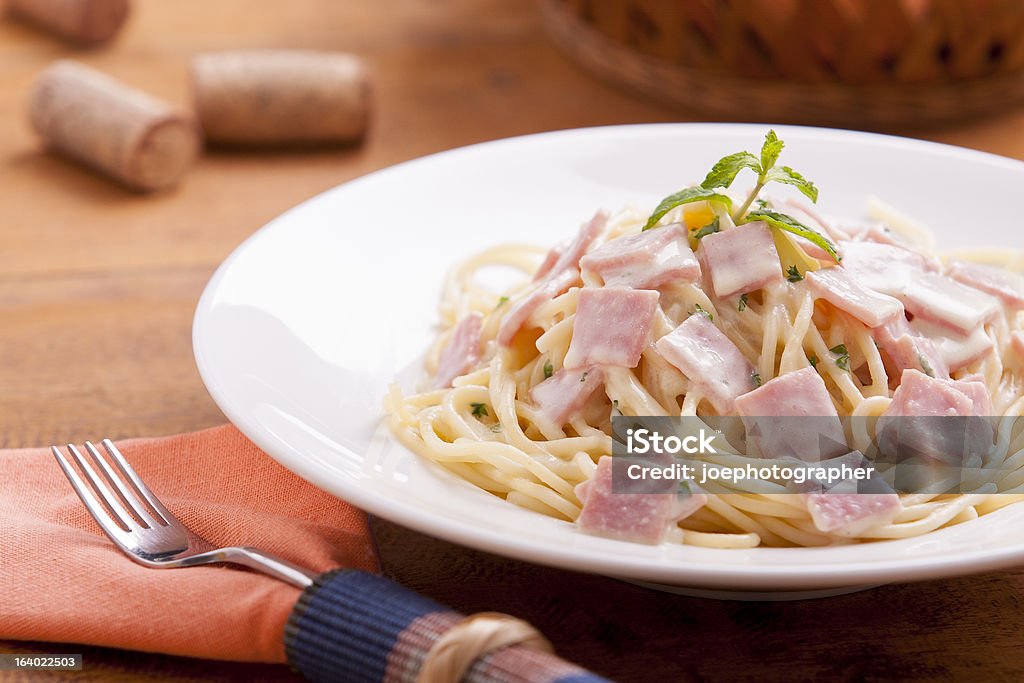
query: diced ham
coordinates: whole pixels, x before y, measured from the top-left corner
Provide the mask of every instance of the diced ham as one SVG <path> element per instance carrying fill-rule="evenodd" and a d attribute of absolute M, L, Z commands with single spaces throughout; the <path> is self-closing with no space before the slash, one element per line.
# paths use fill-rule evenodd
<path fill-rule="evenodd" d="M 516 335 L 537 309 L 550 300 L 568 291 L 570 287 L 579 282 L 579 261 L 589 247 L 605 228 L 609 215 L 604 211 L 599 211 L 590 220 L 583 224 L 578 234 L 571 242 L 555 247 L 548 253 L 534 277 L 534 282 L 539 283 L 527 296 L 513 304 L 502 319 L 497 336 L 498 343 L 503 346 L 510 346 Z"/>
<path fill-rule="evenodd" d="M 604 364 L 632 368 L 638 364 L 643 349 L 646 345 L 660 296 L 658 292 L 649 290 L 605 289 L 583 288 L 579 294 L 571 341 L 563 363 L 564 367 L 572 369 Z"/>
<path fill-rule="evenodd" d="M 995 348 L 995 344 L 984 328 L 979 326 L 966 335 L 957 334 L 948 329 L 928 322 L 919 318 L 914 320 L 910 325 L 917 333 L 924 335 L 932 344 L 937 354 L 950 373 L 955 372 L 983 358 L 993 352 Z"/>
<path fill-rule="evenodd" d="M 578 270 L 581 258 L 595 239 L 599 236 L 606 226 L 609 216 L 607 212 L 602 210 L 598 212 L 588 221 L 582 225 L 578 234 L 572 241 L 555 247 L 549 251 L 534 277 L 535 281 L 557 277 L 566 270 Z"/>
<path fill-rule="evenodd" d="M 696 313 L 688 318 L 674 330 L 657 341 L 655 345 L 657 351 L 664 359 L 677 368 L 707 397 L 720 415 L 732 414 L 735 398 L 754 389 L 754 368 L 730 339 L 715 326 L 704 313 Z"/>
<path fill-rule="evenodd" d="M 902 299 L 907 310 L 923 320 L 941 325 L 962 334 L 969 334 L 999 312 L 999 302 L 991 296 L 941 275 L 926 273 L 914 277 L 903 289 Z"/>
<path fill-rule="evenodd" d="M 853 241 L 841 241 L 838 246 L 842 257 L 842 266 L 864 287 L 881 293 L 899 297 L 905 288 L 922 273 L 940 271 L 940 264 L 936 261 L 903 247 L 875 242 Z"/>
<path fill-rule="evenodd" d="M 899 376 L 905 369 L 913 369 L 938 378 L 948 378 L 951 371 L 944 357 L 939 351 L 933 340 L 922 335 L 911 327 L 903 315 L 886 324 L 873 330 L 873 337 L 879 348 L 884 352 Z M 889 363 L 886 368 L 891 371 Z"/>
<path fill-rule="evenodd" d="M 599 276 L 606 287 L 624 287 L 638 289 L 655 289 L 672 281 L 695 282 L 701 277 L 700 267 L 688 243 L 688 231 L 680 224 L 672 224 L 607 242 L 583 257 L 580 261 L 581 270 L 585 273 L 591 272 Z"/>
<path fill-rule="evenodd" d="M 465 317 L 456 325 L 451 337 L 440 355 L 435 381 L 435 388 L 444 388 L 452 386 L 452 381 L 474 367 L 480 361 L 480 350 L 481 334 L 483 315 L 477 312 L 473 312 Z"/>
<path fill-rule="evenodd" d="M 498 343 L 504 346 L 510 346 L 515 336 L 537 309 L 550 300 L 565 293 L 575 284 L 579 283 L 579 272 L 573 269 L 562 270 L 558 275 L 547 279 L 525 297 L 511 305 L 508 311 L 501 320 L 497 337 Z"/>
<path fill-rule="evenodd" d="M 1004 304 L 1012 309 L 1024 309 L 1024 277 L 1004 269 L 963 261 L 951 261 L 948 270 L 949 275 L 956 280 L 970 287 L 1000 298 Z"/>
<path fill-rule="evenodd" d="M 890 493 L 834 493 L 826 492 L 805 494 L 805 499 L 815 527 L 822 532 L 844 537 L 854 537 L 872 527 L 891 522 L 903 508 L 898 496 Z"/>
<path fill-rule="evenodd" d="M 533 387 L 530 393 L 530 399 L 550 422 L 560 427 L 581 412 L 596 391 L 602 387 L 605 375 L 599 366 L 585 370 L 560 370 L 549 378 Z"/>
<path fill-rule="evenodd" d="M 905 370 L 902 376 L 900 384 L 894 393 L 891 403 L 884 413 L 884 416 L 944 417 L 967 416 L 972 415 L 974 410 L 974 402 L 969 396 L 959 389 L 953 380 L 934 378 L 914 370 Z"/>
<path fill-rule="evenodd" d="M 878 444 L 883 454 L 889 456 L 897 455 L 903 461 L 914 455 L 954 465 L 961 463 L 970 455 L 986 452 L 992 445 L 992 425 L 984 419 L 991 410 L 991 400 L 983 383 L 975 380 L 965 381 L 933 378 L 914 370 L 906 370 L 890 404 L 878 421 Z"/>
<path fill-rule="evenodd" d="M 815 297 L 824 299 L 836 307 L 848 313 L 871 328 L 879 327 L 897 318 L 903 318 L 904 312 L 903 304 L 893 297 L 876 292 L 867 288 L 844 268 L 834 267 L 806 273 L 808 287 Z"/>
<path fill-rule="evenodd" d="M 808 367 L 775 378 L 737 398 L 735 404 L 736 411 L 740 416 L 838 417 L 837 411 L 824 382 L 814 368 Z"/>
<path fill-rule="evenodd" d="M 954 385 L 972 401 L 972 416 L 986 417 L 991 416 L 993 411 L 992 406 L 991 396 L 980 374 L 954 381 Z"/>
<path fill-rule="evenodd" d="M 769 227 L 764 222 L 754 222 L 705 236 L 700 240 L 698 255 L 706 273 L 710 278 L 716 296 L 723 299 L 760 289 L 769 284 L 784 280 L 777 250 Z"/>
<path fill-rule="evenodd" d="M 590 480 L 577 486 L 576 494 L 584 506 L 576 522 L 582 532 L 619 539 L 652 544 L 660 543 L 672 527 L 680 520 L 690 515 L 706 503 L 706 495 L 699 493 L 680 498 L 674 491 L 664 492 L 633 492 L 629 489 L 617 492 L 613 488 L 613 457 L 604 455 L 599 461 L 596 472 Z M 669 480 L 658 484 L 674 484 Z M 663 491 L 667 486 L 659 485 Z"/>
<path fill-rule="evenodd" d="M 755 446 L 763 458 L 796 457 L 806 461 L 815 462 L 838 456 L 848 451 L 842 425 L 825 383 L 813 368 L 808 367 L 775 378 L 735 399 L 735 412 L 743 418 L 749 445 Z"/>

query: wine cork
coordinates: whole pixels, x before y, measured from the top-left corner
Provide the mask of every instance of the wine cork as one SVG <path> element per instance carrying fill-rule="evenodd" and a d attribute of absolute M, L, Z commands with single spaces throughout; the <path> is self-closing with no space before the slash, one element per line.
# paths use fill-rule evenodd
<path fill-rule="evenodd" d="M 84 45 L 97 45 L 107 42 L 117 35 L 128 17 L 130 9 L 129 0 L 7 0 L 8 11 L 32 24 L 73 43 Z"/>
<path fill-rule="evenodd" d="M 31 124 L 44 140 L 61 153 L 107 174 L 131 188 L 146 191 L 167 187 L 176 183 L 197 156 L 200 146 L 199 134 L 193 121 L 170 104 L 124 84 L 102 73 L 76 62 L 64 60 L 56 63 L 41 74 L 34 85 L 29 104 Z"/>
<path fill-rule="evenodd" d="M 207 141 L 229 145 L 306 145 L 318 143 L 343 143 L 357 141 L 365 135 L 369 112 L 369 84 L 367 72 L 361 60 L 351 54 L 296 50 L 257 50 L 208 53 L 196 56 L 192 61 L 191 74 L 196 113 Z"/>

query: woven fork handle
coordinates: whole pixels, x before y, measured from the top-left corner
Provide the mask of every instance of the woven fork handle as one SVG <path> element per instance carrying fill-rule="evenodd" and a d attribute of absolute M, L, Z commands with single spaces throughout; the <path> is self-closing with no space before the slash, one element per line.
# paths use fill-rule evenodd
<path fill-rule="evenodd" d="M 300 597 L 286 627 L 286 648 L 290 665 L 311 681 L 345 681 L 351 683 L 454 683 L 461 680 L 472 683 L 608 683 L 605 679 L 550 654 L 548 642 L 527 623 L 509 616 L 488 613 L 467 618 L 382 577 L 354 570 L 335 570 L 321 575 Z"/>

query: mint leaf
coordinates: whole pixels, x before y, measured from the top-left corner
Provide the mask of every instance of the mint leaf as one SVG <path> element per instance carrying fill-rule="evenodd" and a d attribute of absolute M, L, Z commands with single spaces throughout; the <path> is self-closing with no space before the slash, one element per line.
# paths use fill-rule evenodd
<path fill-rule="evenodd" d="M 694 235 L 694 236 L 697 241 L 710 234 L 720 232 L 720 219 L 716 216 L 712 222 L 698 230 Z"/>
<path fill-rule="evenodd" d="M 727 189 L 732 184 L 739 172 L 745 168 L 752 169 L 760 175 L 762 173 L 759 161 L 752 153 L 743 151 L 735 153 L 722 158 L 713 167 L 701 184 L 702 188 L 709 189 L 722 187 Z"/>
<path fill-rule="evenodd" d="M 770 210 L 757 210 L 749 212 L 741 222 L 746 223 L 756 221 L 764 221 L 773 227 L 783 230 L 803 238 L 824 249 L 838 263 L 841 259 L 834 244 L 826 237 L 817 231 L 801 223 L 791 216 Z"/>
<path fill-rule="evenodd" d="M 648 219 L 643 229 L 644 231 L 655 227 L 660 219 L 671 210 L 679 206 L 700 201 L 709 201 L 722 203 L 731 208 L 731 198 L 709 189 L 701 187 L 690 187 L 682 190 L 663 199 Z"/>
<path fill-rule="evenodd" d="M 816 203 L 818 196 L 818 190 L 815 185 L 790 167 L 786 166 L 776 168 L 772 168 L 766 175 L 766 182 L 777 182 L 794 186 L 802 193 L 809 198 L 812 202 Z"/>
<path fill-rule="evenodd" d="M 774 166 L 778 159 L 781 152 L 785 145 L 783 141 L 779 139 L 775 131 L 770 129 L 766 135 L 761 151 L 760 161 L 761 173 L 762 176 L 766 175 Z"/>

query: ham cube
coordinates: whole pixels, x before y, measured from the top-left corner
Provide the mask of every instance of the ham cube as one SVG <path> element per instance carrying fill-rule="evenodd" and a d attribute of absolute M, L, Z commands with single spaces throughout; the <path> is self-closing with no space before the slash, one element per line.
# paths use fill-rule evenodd
<path fill-rule="evenodd" d="M 813 368 L 809 367 L 782 375 L 769 381 L 762 386 L 740 396 L 735 401 L 735 412 L 742 417 L 747 433 L 748 445 L 752 446 L 765 458 L 795 457 L 810 462 L 818 462 L 849 452 L 842 425 L 825 383 Z"/>
<path fill-rule="evenodd" d="M 925 337 L 911 327 L 904 317 L 900 316 L 887 324 L 873 330 L 873 336 L 876 343 L 890 361 L 886 366 L 891 375 L 894 367 L 896 376 L 901 375 L 903 370 L 914 369 L 934 377 L 949 378 L 950 369 L 933 340 Z"/>
<path fill-rule="evenodd" d="M 902 303 L 893 297 L 876 292 L 865 287 L 843 267 L 833 267 L 806 273 L 806 279 L 809 289 L 816 298 L 824 299 L 837 308 L 844 311 L 871 328 L 877 328 L 895 319 L 904 317 L 904 309 Z"/>
<path fill-rule="evenodd" d="M 530 399 L 539 409 L 545 418 L 555 425 L 561 427 L 581 412 L 595 392 L 603 386 L 604 376 L 603 372 L 599 366 L 585 370 L 560 370 L 551 377 L 536 385 L 530 392 Z"/>
<path fill-rule="evenodd" d="M 720 415 L 731 414 L 737 397 L 754 389 L 754 368 L 730 339 L 715 326 L 705 314 L 698 313 L 691 316 L 671 332 L 657 341 L 655 345 L 657 351 L 666 361 L 681 371 L 689 380 L 691 384 L 705 395 Z"/>
<path fill-rule="evenodd" d="M 663 541 L 667 533 L 680 520 L 690 515 L 706 503 L 706 495 L 697 493 L 680 498 L 674 491 L 659 492 L 632 492 L 633 487 L 639 483 L 638 491 L 646 482 L 624 481 L 623 490 L 616 492 L 613 488 L 613 457 L 602 456 L 592 479 L 577 486 L 576 491 L 583 507 L 576 523 L 582 532 L 629 541 L 653 544 Z M 658 484 L 675 484 L 669 480 Z M 626 463 L 619 463 L 619 468 Z M 663 491 L 667 486 L 661 485 Z"/>
<path fill-rule="evenodd" d="M 952 278 L 963 284 L 986 293 L 1000 298 L 1007 307 L 1017 310 L 1024 309 L 1024 277 L 1004 269 L 963 261 L 953 261 L 949 264 L 948 273 Z"/>
<path fill-rule="evenodd" d="M 473 312 L 462 319 L 456 326 L 449 341 L 440 354 L 438 366 L 434 384 L 436 388 L 444 388 L 452 386 L 452 381 L 474 367 L 480 361 L 480 352 L 481 334 L 483 315 L 477 312 Z"/>
<path fill-rule="evenodd" d="M 952 417 L 972 415 L 974 410 L 973 399 L 959 389 L 953 380 L 934 378 L 914 370 L 908 370 L 903 373 L 900 384 L 894 393 L 891 403 L 884 413 L 884 416 Z"/>
<path fill-rule="evenodd" d="M 533 278 L 536 281 L 553 278 L 568 270 L 578 270 L 581 258 L 593 242 L 601 233 L 607 224 L 609 214 L 605 211 L 599 211 L 588 221 L 582 225 L 578 234 L 572 241 L 555 247 L 550 250 Z"/>
<path fill-rule="evenodd" d="M 648 339 L 660 296 L 658 292 L 649 290 L 603 289 L 584 288 L 579 295 L 571 342 L 563 363 L 566 368 L 575 369 L 596 365 L 611 365 L 629 368 L 636 367 Z"/>
<path fill-rule="evenodd" d="M 808 367 L 772 379 L 760 387 L 748 392 L 736 399 L 735 406 L 738 414 L 742 416 L 831 417 L 839 416 L 824 382 L 814 368 Z"/>
<path fill-rule="evenodd" d="M 709 276 L 716 296 L 723 299 L 760 289 L 769 284 L 783 281 L 783 275 L 777 250 L 769 227 L 764 222 L 754 222 L 705 236 L 699 241 L 698 254 L 705 271 Z"/>
<path fill-rule="evenodd" d="M 579 282 L 579 273 L 574 269 L 567 269 L 562 271 L 557 275 L 551 277 L 542 282 L 524 298 L 512 304 L 500 323 L 497 338 L 498 343 L 504 346 L 511 346 L 515 336 L 531 317 L 536 310 L 546 303 L 568 291 L 571 287 Z"/>
<path fill-rule="evenodd" d="M 867 289 L 892 296 L 899 297 L 907 286 L 922 273 L 940 271 L 940 263 L 911 250 L 895 245 L 876 242 L 856 241 L 841 241 L 838 246 L 843 258 L 842 266 L 851 276 Z"/>
<path fill-rule="evenodd" d="M 991 412 L 991 401 L 984 383 L 975 380 L 965 381 L 933 378 L 913 370 L 906 370 L 889 406 L 878 421 L 878 446 L 885 456 L 895 456 L 902 462 L 918 457 L 954 465 L 961 464 L 970 455 L 986 453 L 992 447 L 993 429 L 985 414 Z"/>
<path fill-rule="evenodd" d="M 673 281 L 694 282 L 700 278 L 701 270 L 696 258 L 689 246 L 687 230 L 680 224 L 673 224 L 609 241 L 583 257 L 580 261 L 581 270 L 586 274 L 593 273 L 600 277 L 605 286 L 639 289 L 655 289 Z"/>
<path fill-rule="evenodd" d="M 999 302 L 994 297 L 938 274 L 924 273 L 915 277 L 905 286 L 901 297 L 907 310 L 923 320 L 940 325 L 961 334 L 968 334 L 982 325 L 999 312 Z"/>
<path fill-rule="evenodd" d="M 873 527 L 890 523 L 903 508 L 898 496 L 893 493 L 825 493 L 805 493 L 805 499 L 815 527 L 822 532 L 843 537 L 854 537 Z"/>
<path fill-rule="evenodd" d="M 966 335 L 961 335 L 940 326 L 928 323 L 920 319 L 916 319 L 909 326 L 928 339 L 933 346 L 942 363 L 950 373 L 955 372 L 985 357 L 994 351 L 995 343 L 982 326 L 976 328 Z"/>
<path fill-rule="evenodd" d="M 954 381 L 954 386 L 968 397 L 972 402 L 972 410 L 971 415 L 983 417 L 992 416 L 993 412 L 991 396 L 983 379 L 979 374 Z"/>

